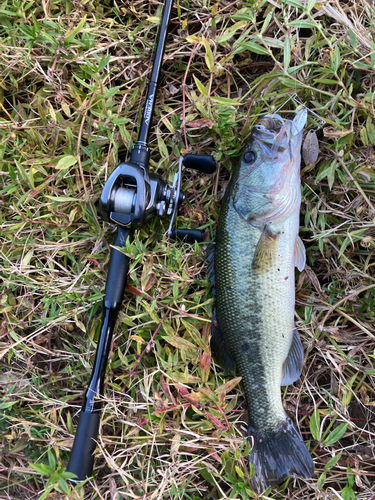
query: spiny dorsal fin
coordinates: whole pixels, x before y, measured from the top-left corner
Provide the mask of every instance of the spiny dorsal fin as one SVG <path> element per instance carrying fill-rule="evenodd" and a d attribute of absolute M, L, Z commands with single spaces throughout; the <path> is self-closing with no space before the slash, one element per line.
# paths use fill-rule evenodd
<path fill-rule="evenodd" d="M 280 233 L 278 232 L 274 232 L 270 224 L 266 224 L 257 245 L 254 256 L 252 265 L 253 271 L 260 274 L 266 272 L 270 268 L 275 265 L 276 261 L 278 237 Z"/>
<path fill-rule="evenodd" d="M 294 327 L 293 333 L 293 337 L 291 346 L 287 357 L 284 362 L 283 367 L 283 378 L 281 382 L 281 386 L 285 386 L 293 383 L 299 379 L 302 370 L 304 358 L 304 353 L 303 348 L 298 330 Z"/>

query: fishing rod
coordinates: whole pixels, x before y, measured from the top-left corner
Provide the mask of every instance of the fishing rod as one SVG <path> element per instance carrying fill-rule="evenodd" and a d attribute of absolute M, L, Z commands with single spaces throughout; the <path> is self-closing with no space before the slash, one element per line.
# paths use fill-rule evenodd
<path fill-rule="evenodd" d="M 90 381 L 84 396 L 77 429 L 67 469 L 76 475 L 71 482 L 80 482 L 92 476 L 94 461 L 94 453 L 99 430 L 106 370 L 115 323 L 121 306 L 126 285 L 130 258 L 119 250 L 134 239 L 134 230 L 140 228 L 153 216 L 172 215 L 168 233 L 171 238 L 184 240 L 190 243 L 204 241 L 203 232 L 195 229 L 172 229 L 177 210 L 186 196 L 181 189 L 182 166 L 205 173 L 214 173 L 217 164 L 211 155 L 196 155 L 188 154 L 180 158 L 178 171 L 171 187 L 157 175 L 148 172 L 150 153 L 148 142 L 166 41 L 173 0 L 165 0 L 161 22 L 158 34 L 154 61 L 139 132 L 138 139 L 131 152 L 130 161 L 120 163 L 109 177 L 104 187 L 99 203 L 99 211 L 103 220 L 117 225 L 114 241 L 111 250 L 102 308 L 102 323 Z"/>

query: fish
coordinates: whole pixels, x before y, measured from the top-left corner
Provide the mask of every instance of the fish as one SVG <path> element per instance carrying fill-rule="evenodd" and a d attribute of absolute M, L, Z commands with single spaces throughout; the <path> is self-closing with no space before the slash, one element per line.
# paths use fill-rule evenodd
<path fill-rule="evenodd" d="M 304 360 L 304 350 L 294 321 L 295 303 L 295 266 L 302 272 L 306 259 L 305 248 L 299 234 L 299 219 L 301 199 L 300 172 L 302 135 L 307 119 L 307 111 L 302 108 L 291 121 L 276 114 L 265 116 L 254 126 L 240 160 L 234 170 L 222 201 L 215 238 L 207 251 L 208 271 L 215 303 L 211 328 L 210 346 L 215 358 L 224 369 L 241 377 L 249 414 L 248 434 L 251 450 L 248 458 L 255 471 L 250 481 L 255 492 L 261 493 L 293 475 L 311 479 L 314 473 L 313 460 L 295 424 L 283 408 L 280 386 L 292 384 L 300 377 Z"/>

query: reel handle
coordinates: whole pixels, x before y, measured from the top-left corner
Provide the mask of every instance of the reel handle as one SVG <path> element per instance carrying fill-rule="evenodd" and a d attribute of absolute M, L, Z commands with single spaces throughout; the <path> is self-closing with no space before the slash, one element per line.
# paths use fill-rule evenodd
<path fill-rule="evenodd" d="M 212 155 L 202 155 L 186 154 L 183 158 L 183 165 L 187 168 L 197 170 L 203 173 L 209 174 L 213 174 L 215 171 L 217 166 L 216 161 Z"/>
<path fill-rule="evenodd" d="M 216 161 L 212 155 L 201 155 L 187 154 L 180 158 L 179 167 L 176 184 L 176 199 L 180 199 L 181 178 L 182 174 L 181 169 L 182 165 L 190 169 L 194 169 L 207 174 L 213 174 L 216 169 Z M 203 231 L 196 229 L 180 229 L 174 228 L 172 231 L 172 226 L 180 203 L 176 202 L 168 231 L 168 233 L 171 239 L 175 240 L 177 239 L 192 244 L 196 242 L 200 243 L 204 241 L 204 235 Z"/>

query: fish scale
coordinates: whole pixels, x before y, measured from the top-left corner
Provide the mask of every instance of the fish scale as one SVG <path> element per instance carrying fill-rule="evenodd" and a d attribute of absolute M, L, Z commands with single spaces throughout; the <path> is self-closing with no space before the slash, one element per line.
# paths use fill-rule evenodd
<path fill-rule="evenodd" d="M 310 477 L 313 473 L 312 459 L 295 425 L 283 409 L 280 387 L 299 379 L 303 361 L 303 348 L 294 323 L 295 293 L 295 267 L 304 268 L 304 246 L 299 238 L 300 182 L 299 170 L 302 132 L 306 119 L 304 110 L 298 114 L 293 122 L 277 117 L 277 129 L 267 128 L 261 124 L 256 127 L 238 165 L 234 171 L 223 200 L 213 251 L 209 251 L 211 281 L 214 285 L 215 311 L 211 332 L 211 348 L 222 364 L 235 369 L 242 380 L 249 416 L 249 437 L 253 447 L 248 459 L 254 464 L 255 472 L 252 482 L 255 491 L 261 492 L 292 474 Z M 264 123 L 273 124 L 272 115 Z"/>

